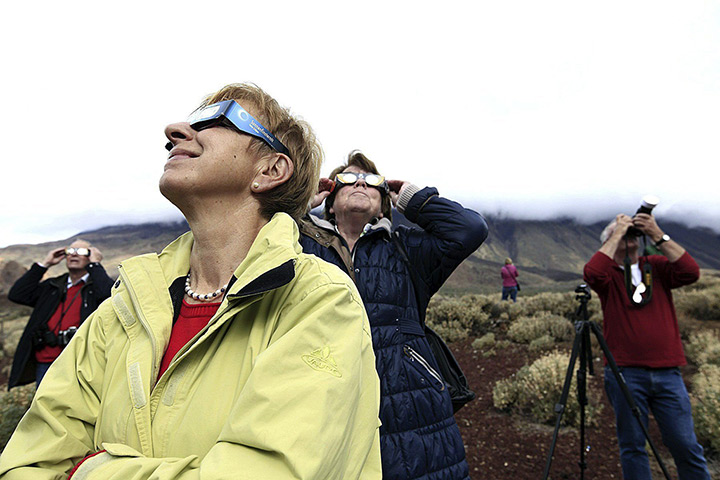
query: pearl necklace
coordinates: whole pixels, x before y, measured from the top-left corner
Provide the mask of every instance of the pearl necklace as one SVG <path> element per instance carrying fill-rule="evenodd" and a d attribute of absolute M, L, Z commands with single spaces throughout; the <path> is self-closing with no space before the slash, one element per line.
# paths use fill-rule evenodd
<path fill-rule="evenodd" d="M 190 286 L 190 271 L 186 277 L 185 288 L 185 293 L 190 297 L 196 300 L 206 302 L 211 301 L 222 294 L 227 290 L 228 284 L 226 284 L 218 289 L 214 292 L 210 293 L 204 295 L 195 293 Z"/>

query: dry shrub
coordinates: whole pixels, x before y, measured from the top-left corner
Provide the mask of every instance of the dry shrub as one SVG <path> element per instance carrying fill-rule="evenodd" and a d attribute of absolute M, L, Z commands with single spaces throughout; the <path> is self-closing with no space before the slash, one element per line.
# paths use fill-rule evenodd
<path fill-rule="evenodd" d="M 442 297 L 438 296 L 431 299 L 427 312 L 427 322 L 446 342 L 453 342 L 467 338 L 471 333 L 475 334 L 486 331 L 490 328 L 488 312 L 483 311 L 487 304 L 481 295 L 467 295 L 462 297 Z"/>
<path fill-rule="evenodd" d="M 524 314 L 523 299 L 522 299 L 517 303 L 506 301 L 495 302 L 489 307 L 488 312 L 493 323 L 496 324 L 513 321 L 520 317 Z"/>
<path fill-rule="evenodd" d="M 708 444 L 716 451 L 720 451 L 720 366 L 716 365 L 704 365 L 699 368 L 698 373 L 692 378 L 692 392 L 691 397 L 693 405 L 693 415 L 696 431 L 703 443 Z"/>
<path fill-rule="evenodd" d="M 569 318 L 573 315 L 578 305 L 574 299 L 575 293 L 570 292 L 566 293 L 541 293 L 530 297 L 526 297 L 522 303 L 523 309 L 523 316 L 531 317 L 543 314 L 548 313 Z"/>
<path fill-rule="evenodd" d="M 674 303 L 679 314 L 683 314 L 698 320 L 720 320 L 720 282 L 715 278 L 711 276 L 711 280 L 703 281 L 702 280 L 692 286 L 674 291 Z"/>
<path fill-rule="evenodd" d="M 2 350 L 5 356 L 10 357 L 14 355 L 21 336 L 29 317 L 21 317 L 10 320 L 3 321 L 2 329 L 4 336 L 0 340 L 0 350 Z"/>
<path fill-rule="evenodd" d="M 716 330 L 701 330 L 691 334 L 685 348 L 686 358 L 692 363 L 699 366 L 707 364 L 711 364 L 720 365 L 720 339 Z"/>
<path fill-rule="evenodd" d="M 529 317 L 524 317 L 511 324 L 508 332 L 508 336 L 513 342 L 528 344 L 537 339 L 546 336 L 553 340 L 563 341 L 573 338 L 574 334 L 574 325 L 567 318 L 546 312 L 541 312 L 537 316 Z"/>
<path fill-rule="evenodd" d="M 529 416 L 533 421 L 543 423 L 555 423 L 557 416 L 555 405 L 560 399 L 569 361 L 569 354 L 561 353 L 556 351 L 540 358 L 529 366 L 524 366 L 515 374 L 509 378 L 497 382 L 493 390 L 493 401 L 495 407 L 512 413 Z M 575 396 L 577 389 L 575 375 L 572 375 L 572 383 L 562 420 L 563 425 L 579 426 L 579 406 Z M 602 407 L 598 393 L 593 389 L 587 389 L 588 399 L 588 404 L 585 411 L 588 424 L 593 425 L 597 423 Z"/>
<path fill-rule="evenodd" d="M 8 392 L 0 393 L 0 452 L 4 449 L 9 439 L 20 420 L 30 406 L 35 390 L 35 384 L 30 384 L 20 387 L 14 388 Z"/>
<path fill-rule="evenodd" d="M 496 341 L 495 335 L 491 331 L 482 337 L 477 339 L 472 342 L 471 347 L 476 350 L 484 350 L 491 349 L 495 345 Z"/>
<path fill-rule="evenodd" d="M 549 335 L 544 335 L 540 337 L 533 340 L 529 343 L 529 350 L 532 352 L 537 352 L 544 351 L 552 349 L 555 345 L 555 340 Z"/>

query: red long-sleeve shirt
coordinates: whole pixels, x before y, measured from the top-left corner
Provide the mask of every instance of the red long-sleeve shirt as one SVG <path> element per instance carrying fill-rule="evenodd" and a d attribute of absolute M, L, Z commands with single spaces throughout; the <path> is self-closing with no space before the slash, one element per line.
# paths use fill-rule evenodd
<path fill-rule="evenodd" d="M 656 255 L 640 258 L 640 268 L 647 260 L 652 266 L 653 292 L 651 301 L 647 305 L 639 307 L 631 303 L 626 291 L 623 271 L 615 261 L 603 253 L 597 252 L 585 266 L 584 271 L 585 280 L 599 296 L 604 316 L 604 335 L 611 352 L 618 366 L 636 366 L 654 368 L 674 367 L 684 365 L 686 361 L 681 341 L 671 290 L 695 282 L 699 277 L 699 266 L 687 252 L 676 261 L 671 263 L 665 257 Z"/>

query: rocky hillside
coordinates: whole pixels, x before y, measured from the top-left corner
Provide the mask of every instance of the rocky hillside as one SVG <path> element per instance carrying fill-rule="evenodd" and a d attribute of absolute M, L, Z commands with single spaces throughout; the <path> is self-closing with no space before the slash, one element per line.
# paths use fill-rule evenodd
<path fill-rule="evenodd" d="M 490 232 L 488 239 L 452 276 L 443 289 L 443 293 L 489 293 L 499 291 L 499 270 L 507 256 L 512 257 L 521 274 L 519 279 L 523 290 L 528 293 L 570 289 L 582 281 L 582 267 L 599 246 L 599 235 L 605 224 L 583 225 L 571 220 L 533 221 L 488 217 Z M 121 225 L 80 233 L 72 238 L 82 237 L 97 245 L 105 255 L 104 263 L 111 275 L 118 275 L 114 266 L 124 259 L 142 253 L 157 252 L 188 228 L 184 222 L 170 223 L 150 223 L 138 225 Z M 708 229 L 689 228 L 676 223 L 662 222 L 662 228 L 689 250 L 703 268 L 720 270 L 720 236 Z M 10 285 L 34 261 L 41 260 L 50 249 L 69 244 L 73 239 L 61 240 L 35 245 L 15 245 L 0 249 L 0 294 L 6 293 Z M 401 223 L 408 222 L 398 214 L 394 221 Z M 63 270 L 58 266 L 52 270 L 59 273 Z"/>

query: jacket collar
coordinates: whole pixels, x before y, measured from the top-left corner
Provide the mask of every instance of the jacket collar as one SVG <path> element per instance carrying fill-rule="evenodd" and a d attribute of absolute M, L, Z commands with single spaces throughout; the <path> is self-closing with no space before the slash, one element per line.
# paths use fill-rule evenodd
<path fill-rule="evenodd" d="M 49 278 L 49 282 L 55 287 L 61 290 L 68 288 L 69 278 L 69 273 L 65 273 L 61 275 L 50 279 Z M 81 278 L 84 282 L 83 288 L 88 285 L 92 283 L 92 278 L 87 274 Z"/>
<path fill-rule="evenodd" d="M 392 235 L 392 222 L 386 218 L 380 218 L 375 222 L 366 224 L 364 231 L 364 235 L 381 231 L 385 231 L 388 235 Z M 322 230 L 331 232 L 337 235 L 340 235 L 335 224 L 327 220 L 320 218 L 312 214 L 306 215 L 312 223 L 314 225 Z"/>
<path fill-rule="evenodd" d="M 277 213 L 259 232 L 246 257 L 236 269 L 234 273 L 235 280 L 229 290 L 224 302 L 231 298 L 258 294 L 286 284 L 294 278 L 294 264 L 302 250 L 298 242 L 299 234 L 297 225 L 288 214 Z M 191 232 L 187 232 L 170 244 L 159 254 L 148 254 L 135 257 L 120 263 L 121 275 L 131 285 L 135 296 L 133 300 L 146 318 L 173 316 L 173 302 L 168 288 L 180 277 L 185 277 L 189 269 L 190 253 L 194 240 Z"/>

